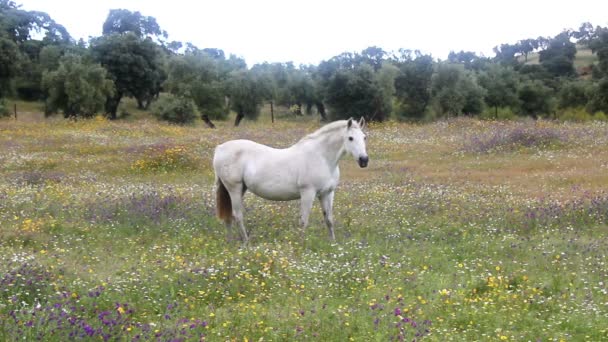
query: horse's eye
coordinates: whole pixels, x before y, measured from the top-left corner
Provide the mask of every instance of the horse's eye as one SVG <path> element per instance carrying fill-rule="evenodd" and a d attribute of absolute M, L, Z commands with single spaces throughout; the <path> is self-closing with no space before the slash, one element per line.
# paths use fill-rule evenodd
<path fill-rule="evenodd" d="M 349 141 L 353 141 L 353 137 L 349 137 L 349 139 L 348 137 Z"/>

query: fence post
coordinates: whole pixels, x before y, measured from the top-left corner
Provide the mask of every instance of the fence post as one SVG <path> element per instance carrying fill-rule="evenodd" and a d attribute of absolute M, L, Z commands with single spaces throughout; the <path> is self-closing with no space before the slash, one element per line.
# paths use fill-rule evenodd
<path fill-rule="evenodd" d="M 15 102 L 14 107 L 14 115 L 16 121 L 17 119 L 17 105 Z"/>

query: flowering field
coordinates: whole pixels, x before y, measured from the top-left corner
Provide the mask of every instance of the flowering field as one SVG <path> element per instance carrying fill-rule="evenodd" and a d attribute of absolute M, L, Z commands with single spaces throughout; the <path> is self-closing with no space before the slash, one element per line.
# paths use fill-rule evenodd
<path fill-rule="evenodd" d="M 0 340 L 65 340 L 254 341 L 311 340 L 348 341 L 489 341 L 608 341 L 608 125 L 603 123 L 491 122 L 462 119 L 419 125 L 389 123 L 370 126 L 368 145 L 371 166 L 361 170 L 350 157 L 342 161 L 342 181 L 335 198 L 336 243 L 330 241 L 317 203 L 307 232 L 298 229 L 298 202 L 275 203 L 247 195 L 245 219 L 252 240 L 247 248 L 240 244 L 238 230 L 226 230 L 214 217 L 212 151 L 216 144 L 232 138 L 247 138 L 278 147 L 288 146 L 320 126 L 314 121 L 245 124 L 236 129 L 222 123 L 218 129 L 171 126 L 149 121 L 117 122 L 95 119 L 88 121 L 0 122 Z"/>

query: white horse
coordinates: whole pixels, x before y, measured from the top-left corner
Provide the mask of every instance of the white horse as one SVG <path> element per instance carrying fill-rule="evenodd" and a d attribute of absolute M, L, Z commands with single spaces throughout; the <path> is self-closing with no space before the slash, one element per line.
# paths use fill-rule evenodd
<path fill-rule="evenodd" d="M 334 193 L 339 181 L 339 160 L 347 153 L 351 154 L 362 168 L 366 167 L 369 160 L 366 150 L 366 136 L 363 131 L 365 124 L 363 117 L 358 123 L 352 119 L 329 123 L 290 147 L 281 150 L 246 140 L 232 140 L 217 146 L 214 154 L 213 163 L 216 179 L 216 197 L 217 215 L 229 225 L 235 220 L 240 227 L 244 243 L 249 240 L 243 221 L 243 196 L 247 190 L 265 199 L 278 201 L 301 200 L 301 225 L 304 230 L 308 224 L 308 219 L 315 197 L 319 198 L 331 239 L 335 239 L 332 212 Z"/>

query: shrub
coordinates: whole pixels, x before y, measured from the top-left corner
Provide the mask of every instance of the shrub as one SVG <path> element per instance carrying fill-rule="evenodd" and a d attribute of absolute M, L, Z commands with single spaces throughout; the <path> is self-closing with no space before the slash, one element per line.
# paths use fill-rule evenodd
<path fill-rule="evenodd" d="M 122 101 L 119 105 L 117 111 L 119 114 L 119 118 L 124 119 L 128 118 L 132 116 L 132 114 L 124 103 L 124 101 Z"/>
<path fill-rule="evenodd" d="M 582 80 L 578 80 L 565 83 L 561 89 L 558 94 L 558 102 L 559 108 L 582 107 L 586 105 L 589 102 L 592 91 L 591 90 L 592 86 L 591 86 L 590 82 Z"/>
<path fill-rule="evenodd" d="M 469 141 L 465 143 L 464 150 L 468 152 L 479 153 L 502 152 L 513 151 L 522 148 L 530 148 L 545 149 L 557 145 L 565 143 L 570 139 L 564 131 L 555 128 L 532 125 L 521 124 L 513 127 L 502 127 L 498 129 L 494 129 L 486 134 L 480 135 L 474 135 L 470 137 Z"/>
<path fill-rule="evenodd" d="M 534 118 L 554 112 L 555 104 L 556 106 L 555 100 L 552 96 L 553 90 L 544 85 L 541 81 L 535 80 L 533 81 L 527 81 L 521 84 L 518 90 L 518 97 L 521 103 L 521 107 L 520 109 L 522 114 L 534 117 Z"/>
<path fill-rule="evenodd" d="M 602 112 L 591 113 L 585 109 L 581 107 L 575 108 L 568 108 L 564 110 L 559 112 L 557 119 L 565 121 L 583 122 L 596 120 L 597 121 L 606 121 L 606 115 Z"/>
<path fill-rule="evenodd" d="M 593 114 L 593 118 L 594 120 L 603 121 L 608 121 L 608 116 L 602 111 L 598 111 Z"/>
<path fill-rule="evenodd" d="M 0 118 L 10 116 L 10 112 L 5 100 L 4 99 L 0 99 Z"/>
<path fill-rule="evenodd" d="M 194 122 L 196 118 L 196 114 L 192 100 L 168 94 L 158 99 L 153 105 L 151 109 L 152 114 L 160 120 L 162 120 L 178 124 L 190 124 Z"/>
<path fill-rule="evenodd" d="M 592 111 L 601 111 L 605 112 L 608 111 L 608 77 L 603 77 L 592 89 L 590 97 L 590 101 L 587 107 Z"/>

